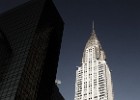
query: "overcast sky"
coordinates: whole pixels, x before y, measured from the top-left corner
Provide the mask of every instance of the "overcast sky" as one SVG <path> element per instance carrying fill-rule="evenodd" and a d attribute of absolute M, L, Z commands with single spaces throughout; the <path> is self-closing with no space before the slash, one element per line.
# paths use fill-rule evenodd
<path fill-rule="evenodd" d="M 92 22 L 94 19 L 96 33 L 106 54 L 107 58 L 107 62 L 109 66 L 112 71 L 112 76 L 114 92 L 115 100 L 139 100 L 140 86 L 140 77 L 139 79 L 140 73 L 140 17 L 140 4 L 139 0 L 53 0 L 55 4 L 65 23 L 65 26 L 63 39 L 58 69 L 57 79 L 61 79 L 62 83 L 59 87 L 62 94 L 66 100 L 74 100 L 74 91 L 76 66 L 79 66 L 81 62 L 83 50 L 92 30 Z M 15 6 L 29 0 L 0 0 L 0 12 L 3 12 L 14 7 Z"/>

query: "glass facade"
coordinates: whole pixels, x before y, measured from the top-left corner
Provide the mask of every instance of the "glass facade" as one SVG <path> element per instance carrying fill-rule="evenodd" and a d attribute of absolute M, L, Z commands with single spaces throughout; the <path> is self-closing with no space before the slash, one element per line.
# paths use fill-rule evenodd
<path fill-rule="evenodd" d="M 55 8 L 52 3 L 51 0 L 32 0 L 28 2 L 3 14 L 0 17 L 0 100 L 36 100 L 38 96 L 39 92 L 38 91 L 40 87 L 40 82 L 42 75 L 44 72 L 43 68 L 45 64 L 46 60 L 46 55 L 48 51 L 49 47 L 48 45 L 52 45 L 56 46 L 58 51 L 60 50 L 60 47 L 63 29 L 63 22 Z M 56 34 L 59 36 L 54 39 L 58 40 L 58 46 L 51 42 L 50 41 L 52 37 L 57 35 Z M 58 60 L 59 52 L 56 52 L 57 57 L 56 57 L 53 63 L 58 63 Z M 54 74 L 54 76 L 56 75 L 55 71 L 49 72 Z M 54 79 L 55 81 L 55 77 L 51 77 L 53 82 Z M 58 33 L 53 33 L 57 31 L 59 29 Z M 55 68 L 55 70 L 57 70 L 57 66 L 53 68 Z M 57 17 L 55 18 L 55 20 L 53 16 Z M 52 54 L 51 52 L 48 53 Z M 46 98 L 43 99 L 47 99 L 47 96 Z M 53 13 L 48 13 L 51 12 Z"/>

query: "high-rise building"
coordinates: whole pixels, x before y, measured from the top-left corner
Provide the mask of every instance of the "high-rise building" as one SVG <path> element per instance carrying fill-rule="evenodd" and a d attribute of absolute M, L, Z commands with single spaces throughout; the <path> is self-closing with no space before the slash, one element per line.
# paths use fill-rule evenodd
<path fill-rule="evenodd" d="M 82 65 L 78 67 L 78 69 L 76 70 L 76 74 L 75 91 L 75 100 L 113 100 L 112 84 L 111 75 L 109 68 L 106 62 L 106 58 L 105 54 L 97 37 L 95 33 L 94 27 L 94 23 L 93 25 L 93 29 L 91 33 L 91 35 L 89 39 L 86 44 L 83 54 L 82 61 Z"/>
<path fill-rule="evenodd" d="M 1 14 L 0 17 L 0 100 L 53 100 L 51 99 L 53 95 L 56 76 L 58 62 L 60 50 L 63 31 L 64 24 L 63 21 L 56 8 L 52 1 L 53 0 L 31 0 L 13 9 Z"/>

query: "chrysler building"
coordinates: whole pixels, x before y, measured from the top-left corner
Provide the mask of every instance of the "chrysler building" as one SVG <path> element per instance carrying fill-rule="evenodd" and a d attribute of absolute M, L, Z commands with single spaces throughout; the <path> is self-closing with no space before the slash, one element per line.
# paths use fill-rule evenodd
<path fill-rule="evenodd" d="M 113 100 L 113 93 L 112 86 L 111 73 L 108 66 L 106 62 L 106 56 L 97 37 L 95 31 L 94 27 L 94 23 L 93 22 L 93 27 L 90 38 L 89 39 L 87 42 L 83 53 L 82 62 L 81 66 L 78 66 L 78 69 L 76 70 L 76 74 L 75 91 L 75 100 Z"/>

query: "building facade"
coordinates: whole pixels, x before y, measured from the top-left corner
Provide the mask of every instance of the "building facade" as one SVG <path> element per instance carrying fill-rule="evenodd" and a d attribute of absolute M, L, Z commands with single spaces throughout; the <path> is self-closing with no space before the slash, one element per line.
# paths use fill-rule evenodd
<path fill-rule="evenodd" d="M 63 31 L 64 23 L 62 19 L 52 1 L 53 0 L 31 0 L 13 9 L 1 14 L 0 17 L 0 100 L 51 100 L 51 94 L 52 96 L 54 89 L 53 91 L 55 81 L 59 56 Z"/>
<path fill-rule="evenodd" d="M 106 58 L 105 54 L 97 37 L 95 33 L 94 26 L 93 24 L 93 30 L 89 39 L 86 44 L 83 54 L 82 61 L 82 65 L 78 67 L 77 71 L 76 69 L 76 74 L 75 91 L 75 100 L 113 100 L 112 82 L 111 77 L 111 73 L 108 66 L 106 62 Z"/>

